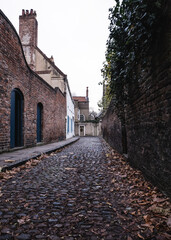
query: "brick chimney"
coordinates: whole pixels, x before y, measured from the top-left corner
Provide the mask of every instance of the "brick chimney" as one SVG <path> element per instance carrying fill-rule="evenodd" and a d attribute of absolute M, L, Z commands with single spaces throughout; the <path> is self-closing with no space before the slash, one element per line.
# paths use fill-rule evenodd
<path fill-rule="evenodd" d="M 89 100 L 88 93 L 88 86 L 86 89 L 86 96 L 87 102 Z"/>
<path fill-rule="evenodd" d="M 27 61 L 30 66 L 34 71 L 35 69 L 35 48 L 37 45 L 38 27 L 38 23 L 36 17 L 37 16 L 35 10 L 34 12 L 32 8 L 29 12 L 29 10 L 24 10 L 23 8 L 22 13 L 22 14 L 23 15 L 19 16 L 19 34 L 25 55 Z"/>

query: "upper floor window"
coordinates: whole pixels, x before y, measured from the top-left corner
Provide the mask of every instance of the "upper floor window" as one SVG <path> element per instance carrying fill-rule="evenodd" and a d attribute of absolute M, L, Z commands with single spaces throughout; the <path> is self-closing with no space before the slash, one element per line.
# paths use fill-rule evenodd
<path fill-rule="evenodd" d="M 85 121 L 85 116 L 82 114 L 80 114 L 80 120 L 81 122 Z"/>

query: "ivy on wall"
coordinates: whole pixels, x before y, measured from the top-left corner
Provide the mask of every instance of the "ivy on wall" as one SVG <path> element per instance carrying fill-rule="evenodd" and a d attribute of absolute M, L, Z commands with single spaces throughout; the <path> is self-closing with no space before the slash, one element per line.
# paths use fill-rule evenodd
<path fill-rule="evenodd" d="M 111 8 L 109 16 L 110 24 L 109 29 L 110 33 L 107 42 L 106 61 L 104 64 L 102 71 L 104 77 L 104 81 L 110 90 L 108 92 L 115 100 L 115 104 L 119 106 L 124 106 L 128 99 L 128 84 L 137 82 L 137 69 L 140 64 L 142 68 L 146 66 L 150 51 L 153 44 L 160 31 L 161 10 L 164 3 L 168 0 L 123 0 L 121 4 L 119 0 L 116 0 L 116 4 L 115 7 Z"/>

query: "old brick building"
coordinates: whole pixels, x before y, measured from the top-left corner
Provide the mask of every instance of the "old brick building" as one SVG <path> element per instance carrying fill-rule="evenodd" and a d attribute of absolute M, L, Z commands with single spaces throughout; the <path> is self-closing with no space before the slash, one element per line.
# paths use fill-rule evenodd
<path fill-rule="evenodd" d="M 19 18 L 19 34 L 27 62 L 32 70 L 34 71 L 41 77 L 50 85 L 54 88 L 58 87 L 62 93 L 66 95 L 66 138 L 74 137 L 74 101 L 73 101 L 68 80 L 66 75 L 56 66 L 52 55 L 49 59 L 37 46 L 38 27 L 38 23 L 36 17 L 36 12 L 31 9 L 30 11 L 26 10 L 22 10 L 22 14 Z"/>
<path fill-rule="evenodd" d="M 25 58 L 21 42 L 16 30 L 6 16 L 0 10 L 0 91 L 0 151 L 5 151 L 17 147 L 25 147 L 34 145 L 40 142 L 49 143 L 47 142 L 63 140 L 66 136 L 66 125 L 65 121 L 66 113 L 66 98 L 64 93 L 58 87 L 54 88 L 51 86 L 30 68 Z M 31 39 L 31 48 L 35 43 L 37 39 Z M 34 66 L 34 56 L 32 56 L 31 62 Z M 36 13 L 32 12 L 30 13 L 34 15 Z M 28 39 L 25 38 L 27 44 Z"/>

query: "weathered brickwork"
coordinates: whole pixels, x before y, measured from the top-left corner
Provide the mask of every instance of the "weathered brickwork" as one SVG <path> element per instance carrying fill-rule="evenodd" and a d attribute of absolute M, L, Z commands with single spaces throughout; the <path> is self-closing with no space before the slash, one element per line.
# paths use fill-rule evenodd
<path fill-rule="evenodd" d="M 161 33 L 156 45 L 153 48 L 151 67 L 148 73 L 144 76 L 142 80 L 139 80 L 139 87 L 135 90 L 133 86 L 129 86 L 132 90 L 130 94 L 131 98 L 126 110 L 126 127 L 127 137 L 128 157 L 130 162 L 136 167 L 143 171 L 146 177 L 150 179 L 153 183 L 157 185 L 169 195 L 171 195 L 171 151 L 170 100 L 170 96 L 169 92 L 171 75 L 171 4 L 168 0 L 167 12 L 164 19 Z M 121 127 L 119 122 L 118 124 L 118 119 L 110 108 L 104 118 L 102 126 L 105 139 L 115 148 L 121 152 L 123 151 L 118 143 L 119 141 L 121 144 Z"/>
<path fill-rule="evenodd" d="M 107 111 L 103 119 L 102 124 L 102 130 L 104 139 L 115 149 L 121 153 L 123 153 L 122 138 L 122 132 L 121 128 L 122 128 L 121 122 L 116 113 L 115 112 L 114 103 L 113 105 L 111 100 L 110 106 Z"/>
<path fill-rule="evenodd" d="M 24 145 L 25 147 L 37 144 L 37 135 L 36 131 L 37 125 L 37 104 L 40 102 L 43 106 L 43 134 L 43 142 L 46 143 L 57 140 L 65 139 L 65 131 L 66 101 L 65 97 L 58 88 L 54 89 L 28 67 L 24 55 L 19 37 L 14 28 L 4 14 L 0 11 L 0 86 L 0 151 L 10 150 L 10 125 L 11 103 L 11 91 L 16 88 L 20 90 L 24 97 L 23 127 Z"/>

